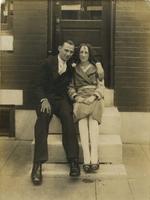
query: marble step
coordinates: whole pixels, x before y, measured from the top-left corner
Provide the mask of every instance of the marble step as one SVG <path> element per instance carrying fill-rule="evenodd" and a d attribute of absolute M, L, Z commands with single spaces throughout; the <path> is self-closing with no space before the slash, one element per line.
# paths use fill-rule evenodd
<path fill-rule="evenodd" d="M 34 110 L 15 110 L 15 119 L 16 137 L 18 139 L 29 140 L 33 140 L 34 136 L 34 127 L 36 119 L 36 114 Z M 117 108 L 115 107 L 105 107 L 102 119 L 102 124 L 98 127 L 100 127 L 100 134 L 109 134 L 107 135 L 116 134 L 120 135 L 121 125 L 121 119 L 120 114 Z M 50 124 L 49 129 L 49 133 L 55 134 L 56 133 L 62 133 L 61 124 L 59 119 L 54 115 Z"/>
<path fill-rule="evenodd" d="M 112 179 L 117 179 L 126 178 L 127 175 L 125 167 L 123 164 L 102 164 L 101 163 L 100 168 L 96 173 L 92 173 L 88 174 L 83 171 L 82 166 L 83 165 L 80 165 L 81 169 L 81 173 L 80 177 L 74 178 L 71 179 L 82 179 L 88 182 L 88 180 L 95 180 Z M 71 178 L 69 175 L 69 171 L 70 169 L 68 164 L 44 164 L 42 168 L 44 178 L 49 177 L 53 177 L 58 178 L 62 177 L 63 178 Z"/>
<path fill-rule="evenodd" d="M 122 163 L 122 143 L 119 135 L 99 135 L 99 159 L 101 163 Z M 62 145 L 62 139 L 61 141 L 62 136 L 60 135 L 49 135 L 48 138 L 48 149 L 49 157 L 48 162 L 53 163 L 67 162 L 66 161 L 66 159 L 64 149 Z M 82 162 L 83 160 L 81 144 L 80 145 L 80 161 Z M 32 152 L 33 152 L 34 144 L 34 140 L 32 143 Z M 31 154 L 33 155 L 33 153 Z"/>

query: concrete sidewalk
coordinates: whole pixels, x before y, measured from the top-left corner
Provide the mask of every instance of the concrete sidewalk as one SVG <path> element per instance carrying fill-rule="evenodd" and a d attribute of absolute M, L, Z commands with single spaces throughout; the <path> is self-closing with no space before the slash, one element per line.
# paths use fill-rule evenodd
<path fill-rule="evenodd" d="M 0 200 L 66 200 L 150 200 L 150 147 L 147 145 L 123 145 L 123 157 L 127 172 L 127 178 L 121 178 L 115 177 L 108 179 L 92 179 L 84 177 L 73 179 L 68 176 L 62 177 L 50 177 L 44 174 L 43 184 L 40 186 L 33 186 L 30 179 L 30 172 L 32 164 L 31 159 L 31 141 L 18 141 L 11 139 L 0 138 Z"/>

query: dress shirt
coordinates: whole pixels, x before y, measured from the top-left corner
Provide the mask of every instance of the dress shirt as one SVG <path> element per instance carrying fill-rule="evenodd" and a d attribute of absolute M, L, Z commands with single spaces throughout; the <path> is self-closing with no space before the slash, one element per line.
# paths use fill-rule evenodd
<path fill-rule="evenodd" d="M 65 61 L 63 61 L 58 55 L 58 72 L 60 75 L 64 73 L 66 71 L 67 65 Z"/>

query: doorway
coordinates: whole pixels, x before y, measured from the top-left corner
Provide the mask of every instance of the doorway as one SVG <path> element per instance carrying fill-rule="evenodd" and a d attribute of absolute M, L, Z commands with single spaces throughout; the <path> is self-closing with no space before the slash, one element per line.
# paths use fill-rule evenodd
<path fill-rule="evenodd" d="M 0 136 L 14 137 L 15 135 L 15 110 L 14 106 L 10 106 L 2 105 L 0 107 Z"/>
<path fill-rule="evenodd" d="M 52 53 L 57 51 L 58 45 L 62 41 L 70 39 L 74 41 L 74 42 L 77 47 L 80 43 L 87 42 L 91 44 L 98 60 L 102 62 L 105 73 L 105 86 L 112 88 L 113 79 L 112 72 L 113 74 L 112 63 L 112 55 L 112 30 L 111 28 L 113 5 L 111 0 L 61 0 L 57 1 L 53 0 L 49 0 L 49 12 L 48 28 L 49 26 L 48 33 L 48 53 Z"/>

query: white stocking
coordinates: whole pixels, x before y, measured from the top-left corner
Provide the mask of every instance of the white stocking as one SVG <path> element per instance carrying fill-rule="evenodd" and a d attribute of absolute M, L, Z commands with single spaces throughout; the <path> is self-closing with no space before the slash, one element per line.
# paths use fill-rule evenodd
<path fill-rule="evenodd" d="M 90 153 L 89 138 L 88 123 L 88 119 L 86 118 L 82 119 L 79 121 L 79 130 L 81 142 L 82 147 L 83 151 L 84 164 L 90 164 Z"/>
<path fill-rule="evenodd" d="M 98 156 L 98 152 L 99 136 L 99 129 L 98 122 L 96 120 L 92 119 L 91 115 L 89 118 L 89 133 L 90 137 L 91 151 L 91 163 L 93 164 L 97 164 L 99 159 Z"/>

